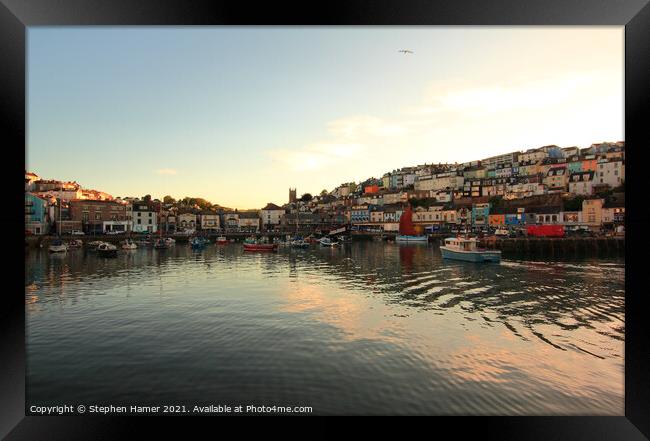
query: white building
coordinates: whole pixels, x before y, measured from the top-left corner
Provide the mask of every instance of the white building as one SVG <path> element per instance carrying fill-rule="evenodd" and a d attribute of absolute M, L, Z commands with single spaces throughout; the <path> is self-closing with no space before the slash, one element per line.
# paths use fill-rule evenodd
<path fill-rule="evenodd" d="M 624 161 L 598 161 L 594 181 L 597 184 L 606 184 L 612 187 L 619 187 L 623 182 L 625 177 L 624 172 Z"/>
<path fill-rule="evenodd" d="M 208 211 L 204 211 L 199 214 L 199 223 L 202 231 L 214 231 L 220 229 L 220 217 L 218 213 Z"/>
<path fill-rule="evenodd" d="M 572 173 L 569 178 L 569 193 L 580 195 L 589 196 L 593 194 L 593 185 L 594 171 L 585 171 L 583 172 Z"/>
<path fill-rule="evenodd" d="M 285 213 L 285 209 L 276 205 L 272 203 L 268 203 L 265 207 L 260 210 L 259 215 L 261 222 L 264 227 L 270 226 L 280 225 L 281 218 Z"/>
<path fill-rule="evenodd" d="M 144 233 L 146 232 L 153 233 L 157 232 L 158 223 L 157 214 L 153 208 L 144 203 L 135 202 L 132 208 L 132 231 L 138 233 Z"/>

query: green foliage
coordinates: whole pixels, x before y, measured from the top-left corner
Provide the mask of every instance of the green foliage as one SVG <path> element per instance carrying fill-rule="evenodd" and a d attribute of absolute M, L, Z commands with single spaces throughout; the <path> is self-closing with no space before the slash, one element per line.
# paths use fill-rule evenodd
<path fill-rule="evenodd" d="M 168 204 L 173 204 L 177 201 L 174 198 L 168 195 L 165 195 L 163 199 L 163 203 Z"/>
<path fill-rule="evenodd" d="M 576 196 L 574 197 L 569 199 L 565 199 L 564 202 L 564 211 L 581 211 L 582 209 L 582 204 L 585 198 L 582 196 Z"/>
<path fill-rule="evenodd" d="M 311 194 L 309 193 L 304 193 L 300 198 L 301 201 L 304 202 L 310 202 L 313 198 Z"/>

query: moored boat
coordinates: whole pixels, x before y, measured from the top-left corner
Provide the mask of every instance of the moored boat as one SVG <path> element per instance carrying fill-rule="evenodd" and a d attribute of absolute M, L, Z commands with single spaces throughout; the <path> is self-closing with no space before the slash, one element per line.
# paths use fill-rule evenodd
<path fill-rule="evenodd" d="M 176 240 L 170 237 L 168 237 L 164 239 L 165 243 L 170 247 L 175 245 L 176 244 Z"/>
<path fill-rule="evenodd" d="M 263 242 L 254 238 L 247 238 L 243 244 L 244 251 L 276 251 L 279 246 L 277 243 L 273 243 Z"/>
<path fill-rule="evenodd" d="M 163 239 L 161 238 L 160 238 L 155 241 L 154 246 L 155 249 L 166 249 L 170 248 L 171 245 Z"/>
<path fill-rule="evenodd" d="M 310 244 L 309 242 L 301 238 L 297 237 L 290 241 L 290 246 L 294 248 L 307 248 L 311 245 Z"/>
<path fill-rule="evenodd" d="M 321 246 L 330 247 L 337 246 L 339 242 L 333 241 L 328 237 L 324 237 L 320 239 L 319 242 Z"/>
<path fill-rule="evenodd" d="M 501 251 L 478 248 L 476 238 L 471 238 L 451 237 L 446 239 L 445 240 L 445 244 L 439 247 L 443 258 L 450 259 L 474 262 L 500 262 L 501 258 Z"/>
<path fill-rule="evenodd" d="M 418 231 L 416 229 L 412 220 L 413 213 L 411 208 L 409 204 L 402 214 L 399 221 L 399 233 L 396 237 L 396 242 L 428 242 L 428 238 L 426 235 L 418 234 Z"/>
<path fill-rule="evenodd" d="M 224 236 L 218 236 L 215 243 L 218 245 L 224 245 L 228 243 L 228 241 L 226 237 Z"/>
<path fill-rule="evenodd" d="M 105 257 L 116 257 L 117 255 L 117 248 L 115 245 L 108 243 L 104 242 L 99 245 L 98 244 L 97 251 L 98 255 Z"/>
<path fill-rule="evenodd" d="M 83 245 L 83 241 L 80 239 L 72 239 L 74 240 L 69 241 L 68 246 L 69 250 L 71 248 L 81 248 Z"/>
<path fill-rule="evenodd" d="M 416 236 L 408 235 L 403 235 L 399 234 L 401 235 L 397 235 L 395 241 L 398 242 L 418 242 L 422 243 L 424 242 L 428 242 L 428 237 L 424 235 L 414 235 Z"/>
<path fill-rule="evenodd" d="M 66 252 L 68 248 L 67 247 L 65 243 L 59 239 L 55 239 L 50 245 L 49 248 L 49 252 L 55 253 Z"/>
<path fill-rule="evenodd" d="M 137 249 L 137 246 L 135 242 L 134 243 L 131 239 L 127 239 L 122 243 L 121 248 L 124 250 L 133 250 Z"/>
<path fill-rule="evenodd" d="M 198 249 L 203 248 L 207 244 L 207 240 L 205 238 L 199 237 L 194 237 L 190 240 L 190 244 L 193 249 Z"/>

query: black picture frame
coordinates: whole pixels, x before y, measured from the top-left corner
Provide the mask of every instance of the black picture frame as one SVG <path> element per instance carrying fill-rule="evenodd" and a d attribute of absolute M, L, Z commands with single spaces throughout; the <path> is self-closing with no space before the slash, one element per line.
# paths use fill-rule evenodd
<path fill-rule="evenodd" d="M 641 176 L 650 144 L 643 116 L 650 113 L 650 7 L 647 0 L 500 0 L 490 2 L 477 0 L 443 1 L 334 1 L 298 4 L 270 2 L 253 6 L 244 2 L 190 2 L 179 0 L 168 1 L 32 0 L 0 0 L 0 36 L 2 107 L 6 144 L 16 155 L 9 168 L 10 189 L 19 182 L 18 175 L 24 168 L 19 158 L 26 147 L 25 112 L 26 28 L 30 26 L 145 25 L 515 25 L 625 25 L 625 134 L 627 166 L 626 236 L 633 238 L 626 243 L 625 417 L 471 417 L 469 424 L 454 418 L 438 418 L 433 426 L 436 433 L 443 433 L 444 425 L 456 435 L 466 435 L 472 426 L 479 428 L 481 438 L 516 439 L 568 439 L 577 440 L 650 438 L 649 374 L 650 370 L 649 331 L 643 301 L 648 291 L 643 278 L 645 259 L 632 257 L 648 249 L 643 228 L 648 225 L 647 208 L 642 199 L 643 183 Z M 0 436 L 9 440 L 86 439 L 122 439 L 134 435 L 149 438 L 148 426 L 152 424 L 167 432 L 187 419 L 78 416 L 54 417 L 25 416 L 25 311 L 23 287 L 18 279 L 23 263 L 11 257 L 6 264 L 7 273 L 0 311 Z M 21 246 L 21 238 L 14 232 L 22 230 L 22 191 L 6 192 L 9 216 L 4 221 L 12 243 L 11 251 Z M 198 418 L 189 423 L 194 427 L 205 424 L 208 419 Z"/>

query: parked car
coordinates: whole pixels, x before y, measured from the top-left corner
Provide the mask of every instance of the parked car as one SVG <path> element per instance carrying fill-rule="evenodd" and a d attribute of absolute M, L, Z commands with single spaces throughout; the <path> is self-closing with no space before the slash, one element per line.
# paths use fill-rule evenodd
<path fill-rule="evenodd" d="M 124 233 L 122 231 L 110 230 L 112 231 L 107 231 L 106 234 L 109 235 L 116 235 Z"/>
<path fill-rule="evenodd" d="M 77 235 L 82 236 L 86 234 L 82 231 L 78 230 L 73 230 L 69 233 L 72 235 Z"/>

